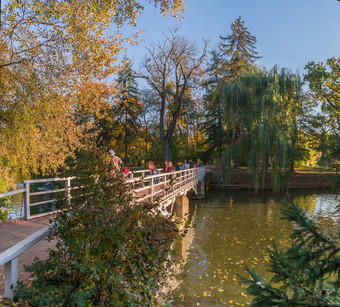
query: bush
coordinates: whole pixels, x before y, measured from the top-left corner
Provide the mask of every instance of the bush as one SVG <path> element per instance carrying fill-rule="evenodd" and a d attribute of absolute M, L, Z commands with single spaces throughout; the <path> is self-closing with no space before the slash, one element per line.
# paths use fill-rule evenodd
<path fill-rule="evenodd" d="M 65 203 L 63 211 L 55 218 L 53 230 L 49 236 L 49 240 L 56 239 L 56 249 L 49 252 L 49 259 L 45 261 L 38 261 L 27 269 L 32 275 L 33 279 L 30 285 L 20 284 L 17 292 L 20 299 L 27 302 L 33 306 L 144 306 L 159 305 L 162 298 L 159 292 L 167 270 L 166 266 L 170 248 L 176 232 L 175 224 L 159 213 L 157 203 L 149 203 L 137 204 L 134 200 L 129 188 L 125 183 L 125 178 L 123 174 L 113 174 L 108 166 L 108 162 L 98 155 L 89 157 L 84 161 L 85 171 L 96 170 L 97 176 L 80 176 L 79 187 L 73 194 L 71 204 Z"/>

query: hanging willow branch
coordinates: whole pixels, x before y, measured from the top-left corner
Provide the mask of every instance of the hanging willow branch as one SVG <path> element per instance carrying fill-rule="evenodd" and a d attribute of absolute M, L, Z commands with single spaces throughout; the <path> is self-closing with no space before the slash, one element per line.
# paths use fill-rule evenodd
<path fill-rule="evenodd" d="M 232 161 L 237 165 L 246 160 L 252 171 L 252 180 L 256 190 L 265 188 L 265 182 L 266 174 L 271 171 L 274 188 L 275 192 L 289 185 L 290 173 L 294 160 L 294 150 L 296 141 L 297 119 L 300 103 L 301 82 L 299 76 L 284 69 L 280 71 L 275 67 L 270 71 L 259 71 L 246 75 L 241 76 L 238 80 L 220 85 L 220 93 L 224 106 L 224 114 L 227 125 L 226 130 L 228 135 L 232 135 L 232 141 L 230 146 L 224 154 L 223 162 L 229 175 Z"/>

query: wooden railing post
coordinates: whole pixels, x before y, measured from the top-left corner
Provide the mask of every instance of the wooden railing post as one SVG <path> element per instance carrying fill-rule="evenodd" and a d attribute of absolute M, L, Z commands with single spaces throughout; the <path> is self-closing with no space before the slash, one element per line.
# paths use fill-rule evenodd
<path fill-rule="evenodd" d="M 5 287 L 4 297 L 9 298 L 10 298 L 12 301 L 15 296 L 15 288 L 17 284 L 18 278 L 18 256 L 4 264 L 5 274 L 4 289 Z"/>
<path fill-rule="evenodd" d="M 151 202 L 153 202 L 153 200 L 154 196 L 153 198 L 154 191 L 154 178 L 149 179 L 151 180 L 150 184 L 151 182 Z"/>
<path fill-rule="evenodd" d="M 24 217 L 26 220 L 30 219 L 30 184 L 31 183 L 27 182 L 25 183 L 24 184 L 25 189 L 24 196 Z"/>
<path fill-rule="evenodd" d="M 72 179 L 68 178 L 66 180 L 66 190 L 67 188 L 66 194 L 66 198 L 69 206 L 71 202 L 71 180 Z"/>
<path fill-rule="evenodd" d="M 15 289 L 17 285 L 18 277 L 18 256 L 25 252 L 28 249 L 40 241 L 48 235 L 52 226 L 53 225 L 47 225 L 42 228 L 33 234 L 1 253 L 0 254 L 0 266 L 4 264 L 4 286 L 5 290 L 4 297 L 12 299 L 15 297 Z"/>

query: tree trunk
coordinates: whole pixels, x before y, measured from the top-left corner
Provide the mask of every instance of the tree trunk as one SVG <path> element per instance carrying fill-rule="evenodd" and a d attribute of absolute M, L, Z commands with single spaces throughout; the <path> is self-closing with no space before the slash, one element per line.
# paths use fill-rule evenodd
<path fill-rule="evenodd" d="M 148 150 L 148 129 L 146 125 L 145 141 L 145 156 L 147 156 Z"/>
<path fill-rule="evenodd" d="M 125 151 L 124 162 L 124 166 L 128 165 L 127 164 L 127 158 L 128 154 L 127 153 L 128 149 L 127 142 L 127 108 L 125 111 L 125 115 L 124 132 L 124 139 Z"/>
<path fill-rule="evenodd" d="M 188 125 L 186 130 L 187 136 L 187 142 L 186 146 L 187 144 L 186 149 L 186 155 L 188 158 L 189 154 L 189 132 Z"/>
<path fill-rule="evenodd" d="M 165 160 L 167 161 L 171 161 L 171 151 L 170 140 L 166 139 L 163 142 L 165 154 Z"/>

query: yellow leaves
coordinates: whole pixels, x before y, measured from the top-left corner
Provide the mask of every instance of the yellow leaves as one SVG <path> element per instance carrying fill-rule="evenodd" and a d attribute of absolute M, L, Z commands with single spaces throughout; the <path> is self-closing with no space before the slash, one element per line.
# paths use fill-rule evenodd
<path fill-rule="evenodd" d="M 11 167 L 21 169 L 24 173 L 56 170 L 76 150 L 95 139 L 95 135 L 86 134 L 87 140 L 81 139 L 93 126 L 93 117 L 104 116 L 109 97 L 117 92 L 109 77 L 118 72 L 119 65 L 116 59 L 124 41 L 134 44 L 141 31 L 137 31 L 128 38 L 124 38 L 121 32 L 121 26 L 128 21 L 134 24 L 136 17 L 143 11 L 143 6 L 137 1 L 56 1 L 28 1 L 9 1 L 4 10 L 0 46 L 0 88 L 1 108 L 8 123 L 1 127 L 0 150 L 3 159 L 8 160 Z M 183 0 L 154 0 L 154 4 L 159 4 L 162 13 L 180 14 L 183 9 Z M 17 65 L 1 67 L 10 60 L 18 61 Z M 74 117 L 77 113 L 77 124 Z M 14 36 L 17 40 L 12 42 Z M 12 50 L 9 46 L 17 49 Z"/>
<path fill-rule="evenodd" d="M 138 220 L 140 216 L 140 212 L 138 211 L 136 211 L 131 214 L 131 218 L 134 220 Z"/>
<path fill-rule="evenodd" d="M 180 18 L 180 16 L 186 9 L 184 6 L 185 0 L 154 0 L 155 4 L 155 5 L 159 3 L 160 5 L 160 9 L 163 16 L 167 15 L 171 15 L 176 18 Z"/>

